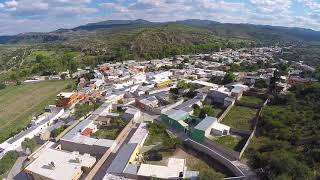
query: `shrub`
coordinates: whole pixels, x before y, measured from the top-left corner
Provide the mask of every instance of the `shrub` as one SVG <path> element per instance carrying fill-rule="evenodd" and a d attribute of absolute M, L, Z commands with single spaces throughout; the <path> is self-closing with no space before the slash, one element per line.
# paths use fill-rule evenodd
<path fill-rule="evenodd" d="M 21 144 L 21 145 L 24 150 L 28 149 L 32 152 L 34 151 L 37 145 L 36 141 L 34 140 L 36 139 L 31 138 L 33 139 L 26 138 Z"/>
<path fill-rule="evenodd" d="M 7 86 L 3 83 L 0 83 L 0 90 L 3 89 L 7 88 L 5 87 Z"/>
<path fill-rule="evenodd" d="M 11 169 L 13 165 L 17 159 L 18 157 L 18 153 L 15 151 L 11 151 L 7 152 L 5 156 L 0 160 L 0 175 L 2 175 Z"/>
<path fill-rule="evenodd" d="M 147 152 L 145 157 L 147 158 L 144 160 L 151 161 L 161 161 L 163 158 L 161 154 L 157 151 L 151 151 Z"/>

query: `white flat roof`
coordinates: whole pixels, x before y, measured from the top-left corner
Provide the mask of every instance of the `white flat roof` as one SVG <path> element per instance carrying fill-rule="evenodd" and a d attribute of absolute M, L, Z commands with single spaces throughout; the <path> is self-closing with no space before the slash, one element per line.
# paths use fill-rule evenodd
<path fill-rule="evenodd" d="M 220 122 L 216 122 L 212 125 L 212 129 L 215 129 L 221 131 L 228 130 L 229 132 L 230 128 L 230 127 L 224 124 L 218 123 Z"/>
<path fill-rule="evenodd" d="M 220 86 L 219 85 L 212 83 L 204 81 L 197 80 L 193 80 L 195 81 L 192 81 L 192 83 L 199 84 L 205 86 L 212 87 L 210 88 L 216 89 Z"/>
<path fill-rule="evenodd" d="M 57 95 L 60 96 L 62 96 L 66 98 L 69 98 L 75 93 L 71 92 L 61 92 Z"/>
<path fill-rule="evenodd" d="M 41 151 L 41 154 L 30 164 L 24 170 L 38 174 L 51 179 L 68 180 L 72 179 L 72 177 L 80 170 L 81 172 L 81 167 L 91 168 L 94 164 L 96 162 L 96 158 L 89 155 L 88 154 L 82 155 L 76 152 L 72 153 L 55 149 L 48 148 L 44 151 Z M 50 165 L 53 161 L 54 167 L 50 169 L 49 163 Z"/>
<path fill-rule="evenodd" d="M 142 146 L 143 144 L 144 139 L 145 141 L 147 134 L 148 136 L 147 124 L 145 123 L 141 123 L 137 129 L 136 131 L 131 138 L 128 143 L 136 143 Z"/>
<path fill-rule="evenodd" d="M 141 164 L 141 165 L 138 171 L 138 176 L 151 177 L 153 177 L 165 179 L 175 179 L 179 177 L 180 172 L 184 173 L 185 161 L 184 159 L 169 158 L 169 161 L 167 166 L 154 165 L 148 164 Z"/>

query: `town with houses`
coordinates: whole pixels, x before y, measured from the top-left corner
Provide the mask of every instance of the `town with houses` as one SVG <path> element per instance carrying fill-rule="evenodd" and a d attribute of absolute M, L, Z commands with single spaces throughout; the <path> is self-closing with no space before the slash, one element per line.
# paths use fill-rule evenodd
<path fill-rule="evenodd" d="M 313 73 L 316 69 L 301 62 L 291 63 L 287 74 L 279 74 L 276 65 L 289 63 L 285 60 L 274 58 L 283 48 L 273 47 L 260 48 L 232 50 L 228 49 L 210 54 L 181 55 L 170 58 L 140 61 L 136 60 L 102 64 L 93 68 L 78 69 L 77 73 L 71 74 L 65 71 L 67 79 L 77 79 L 77 87 L 73 90 L 58 93 L 56 97 L 56 103 L 44 108 L 45 112 L 39 116 L 32 118 L 30 124 L 19 133 L 0 144 L 0 158 L 10 151 L 22 151 L 21 144 L 26 138 L 37 139 L 39 145 L 35 151 L 24 152 L 29 156 L 21 164 L 20 178 L 37 180 L 52 179 L 62 180 L 93 179 L 114 180 L 137 179 L 198 179 L 202 172 L 194 167 L 190 168 L 192 161 L 187 155 L 181 156 L 173 154 L 180 147 L 206 161 L 218 162 L 220 171 L 225 172 L 225 179 L 256 179 L 256 175 L 249 167 L 243 157 L 254 134 L 261 110 L 269 102 L 266 93 L 272 84 L 274 93 L 285 93 L 289 87 L 297 83 L 306 83 L 317 80 L 300 74 Z M 60 80 L 59 76 L 54 77 L 33 77 L 23 83 L 36 83 L 46 80 Z M 78 108 L 87 106 L 94 107 L 83 113 L 77 113 Z M 57 129 L 62 129 L 60 133 L 52 138 L 51 133 Z"/>

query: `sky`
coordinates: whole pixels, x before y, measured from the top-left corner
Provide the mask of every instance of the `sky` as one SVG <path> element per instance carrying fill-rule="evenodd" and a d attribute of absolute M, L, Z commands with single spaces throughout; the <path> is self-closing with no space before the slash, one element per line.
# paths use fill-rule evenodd
<path fill-rule="evenodd" d="M 61 28 L 70 28 L 89 23 L 107 20 L 130 19 L 143 19 L 151 21 L 160 22 L 189 19 L 204 19 L 217 21 L 227 23 L 244 23 L 308 28 L 320 31 L 320 0 L 0 0 L 0 35 L 11 35 L 26 32 L 49 32 Z"/>

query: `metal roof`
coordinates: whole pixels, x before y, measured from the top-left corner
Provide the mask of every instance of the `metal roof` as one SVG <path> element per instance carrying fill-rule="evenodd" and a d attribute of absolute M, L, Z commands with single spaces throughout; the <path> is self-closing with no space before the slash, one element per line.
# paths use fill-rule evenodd
<path fill-rule="evenodd" d="M 205 131 L 210 128 L 212 127 L 213 123 L 215 123 L 217 120 L 217 118 L 209 116 L 208 116 L 202 120 L 195 128 L 196 129 L 202 130 Z"/>

